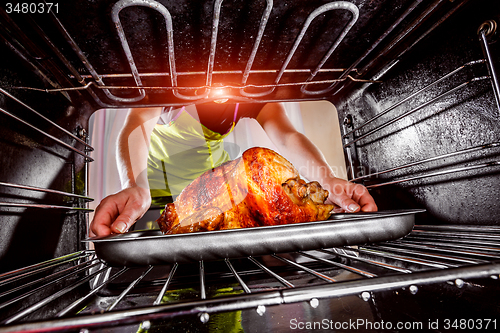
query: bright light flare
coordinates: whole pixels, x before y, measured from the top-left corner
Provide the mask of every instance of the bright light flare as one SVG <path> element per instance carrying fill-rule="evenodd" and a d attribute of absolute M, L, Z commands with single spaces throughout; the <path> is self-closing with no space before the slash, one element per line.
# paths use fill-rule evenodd
<path fill-rule="evenodd" d="M 213 98 L 215 103 L 221 104 L 226 102 L 230 99 L 228 97 L 229 93 L 229 89 L 228 89 L 224 87 L 219 87 L 213 89 L 210 94 L 210 97 Z"/>

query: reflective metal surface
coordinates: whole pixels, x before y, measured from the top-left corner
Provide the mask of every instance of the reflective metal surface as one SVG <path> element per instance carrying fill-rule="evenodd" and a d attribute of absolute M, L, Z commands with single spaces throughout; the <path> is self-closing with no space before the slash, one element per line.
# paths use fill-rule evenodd
<path fill-rule="evenodd" d="M 93 241 L 98 257 L 110 264 L 116 266 L 126 266 L 159 264 L 228 258 L 237 258 L 303 250 L 308 250 L 335 246 L 358 245 L 370 242 L 393 240 L 403 237 L 411 231 L 414 223 L 415 215 L 424 210 L 409 210 L 386 212 L 344 214 L 332 215 L 332 220 L 305 223 L 194 233 L 171 235 L 162 235 L 160 231 L 139 231 L 87 240 Z"/>
<path fill-rule="evenodd" d="M 412 317 L 407 322 L 427 324 L 429 320 L 440 320 L 463 314 L 468 318 L 497 317 L 495 291 L 500 289 L 500 237 L 498 228 L 482 228 L 474 226 L 450 226 L 416 225 L 410 235 L 398 240 L 352 247 L 337 247 L 267 256 L 130 268 L 107 268 L 105 264 L 98 266 L 92 252 L 79 253 L 1 276 L 0 287 L 9 289 L 12 285 L 51 267 L 70 265 L 66 270 L 0 294 L 2 312 L 0 332 L 26 331 L 33 332 L 45 329 L 52 331 L 68 331 L 79 330 L 119 332 L 125 330 L 138 331 L 149 327 L 152 331 L 179 330 L 204 331 L 214 329 L 224 330 L 230 327 L 253 331 L 260 329 L 287 332 L 300 323 L 325 320 L 333 325 L 351 320 L 360 320 L 363 324 L 380 325 L 382 321 L 395 324 L 406 319 L 405 314 Z M 24 292 L 36 285 L 35 293 L 48 288 L 61 279 L 69 280 L 55 292 L 13 313 L 9 308 L 25 299 L 13 296 L 20 290 Z M 69 303 L 59 298 L 66 291 L 94 276 L 87 293 Z M 26 315 L 50 304 L 58 311 L 56 316 L 42 320 L 32 320 Z M 454 302 L 455 307 L 439 307 L 440 302 Z M 81 268 L 86 266 L 88 273 L 81 275 Z M 477 245 L 481 239 L 486 239 L 484 246 Z M 404 306 L 389 306 L 403 302 Z M 73 278 L 65 274 L 72 271 Z"/>

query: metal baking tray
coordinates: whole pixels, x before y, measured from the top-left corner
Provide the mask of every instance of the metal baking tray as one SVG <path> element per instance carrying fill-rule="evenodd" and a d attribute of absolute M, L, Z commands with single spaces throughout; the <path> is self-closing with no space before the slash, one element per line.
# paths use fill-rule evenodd
<path fill-rule="evenodd" d="M 294 224 L 193 233 L 170 235 L 164 235 L 158 230 L 133 231 L 128 233 L 86 239 L 84 242 L 93 242 L 97 256 L 112 266 L 129 266 L 167 264 L 177 262 L 190 262 L 202 260 L 206 261 L 224 258 L 236 258 L 286 252 L 301 251 L 349 245 L 357 245 L 398 239 L 408 234 L 413 229 L 415 213 L 424 212 L 424 210 L 408 210 L 386 211 L 367 213 L 333 214 L 329 220 Z"/>

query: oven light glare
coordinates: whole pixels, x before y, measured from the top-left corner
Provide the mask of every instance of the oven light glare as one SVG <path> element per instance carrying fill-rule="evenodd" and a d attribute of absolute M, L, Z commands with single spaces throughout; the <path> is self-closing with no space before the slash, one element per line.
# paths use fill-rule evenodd
<path fill-rule="evenodd" d="M 230 99 L 227 97 L 229 94 L 229 92 L 227 88 L 217 88 L 213 90 L 212 91 L 210 95 L 213 99 L 214 97 L 214 102 L 220 104 L 227 102 Z"/>

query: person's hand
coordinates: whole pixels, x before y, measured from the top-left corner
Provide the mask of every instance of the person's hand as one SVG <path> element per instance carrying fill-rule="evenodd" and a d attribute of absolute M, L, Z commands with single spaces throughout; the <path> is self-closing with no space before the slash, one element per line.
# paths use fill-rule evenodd
<path fill-rule="evenodd" d="M 96 209 L 94 217 L 90 225 L 91 236 L 105 236 L 114 233 L 124 233 L 150 208 L 151 200 L 149 189 L 138 186 L 133 186 L 124 189 L 103 199 Z"/>
<path fill-rule="evenodd" d="M 333 212 L 338 213 L 342 213 L 346 212 L 350 213 L 362 211 L 363 212 L 368 212 L 377 211 L 377 207 L 373 198 L 368 191 L 363 185 L 350 182 L 339 178 L 335 178 L 329 182 L 328 186 L 329 196 L 328 200 L 332 202 L 335 206 Z"/>

